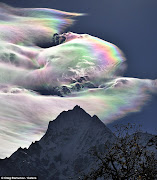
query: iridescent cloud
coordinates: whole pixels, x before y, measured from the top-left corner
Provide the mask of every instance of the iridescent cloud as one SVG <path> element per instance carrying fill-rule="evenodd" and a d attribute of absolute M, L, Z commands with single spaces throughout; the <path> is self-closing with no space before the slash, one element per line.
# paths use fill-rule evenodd
<path fill-rule="evenodd" d="M 120 49 L 111 43 L 105 41 L 93 36 L 86 34 L 78 34 L 70 32 L 57 35 L 59 39 L 64 37 L 65 39 L 61 44 L 48 48 L 42 48 L 37 46 L 37 42 L 44 41 L 49 42 L 55 33 L 59 33 L 74 21 L 70 18 L 80 15 L 76 13 L 71 13 L 48 9 L 41 8 L 35 9 L 30 9 L 14 8 L 1 4 L 0 7 L 0 36 L 1 40 L 0 45 L 0 114 L 0 145 L 1 143 L 0 153 L 1 159 L 12 154 L 19 146 L 28 147 L 32 141 L 39 140 L 45 132 L 49 121 L 55 119 L 58 114 L 62 111 L 72 109 L 75 105 L 79 105 L 92 115 L 96 114 L 104 123 L 109 123 L 126 115 L 132 112 L 139 112 L 150 98 L 152 93 L 156 93 L 157 87 L 157 80 L 139 79 L 135 78 L 121 77 L 120 75 L 125 69 L 126 65 L 124 56 Z M 49 96 L 42 95 L 48 93 Z"/>
<path fill-rule="evenodd" d="M 7 41 L 12 43 L 21 44 L 25 44 L 23 45 L 30 44 L 28 45 L 38 42 L 50 42 L 50 40 L 53 34 L 57 33 L 61 33 L 67 26 L 72 25 L 74 21 L 72 18 L 74 17 L 84 15 L 82 14 L 76 13 L 72 13 L 61 11 L 45 8 L 15 8 L 5 5 L 7 4 L 0 3 L 0 36 L 1 40 Z"/>

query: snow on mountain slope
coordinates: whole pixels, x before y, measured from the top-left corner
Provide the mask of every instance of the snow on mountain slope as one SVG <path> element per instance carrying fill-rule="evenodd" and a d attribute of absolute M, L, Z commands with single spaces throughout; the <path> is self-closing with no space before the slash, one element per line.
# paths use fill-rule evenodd
<path fill-rule="evenodd" d="M 93 158 L 89 153 L 92 147 L 96 146 L 102 151 L 106 143 L 109 145 L 113 143 L 116 139 L 113 133 L 99 120 L 97 116 L 92 117 L 88 114 L 81 108 L 79 106 L 75 106 L 73 110 L 65 111 L 60 114 L 55 120 L 50 122 L 46 133 L 39 142 L 32 143 L 28 149 L 24 148 L 25 149 L 20 148 L 14 153 L 10 157 L 0 161 L 0 175 L 6 176 L 10 175 L 11 176 L 19 176 L 23 175 L 28 176 L 38 176 L 40 180 L 45 179 L 61 180 L 72 179 L 79 179 L 80 174 L 88 172 L 93 165 Z"/>
<path fill-rule="evenodd" d="M 74 109 L 68 111 L 64 111 L 54 120 L 49 123 L 47 131 L 43 137 L 38 141 L 32 143 L 28 149 L 24 148 L 25 149 L 20 148 L 8 158 L 0 160 L 0 176 L 38 176 L 40 180 L 71 180 L 69 179 L 77 180 L 81 175 L 86 174 L 93 168 L 97 168 L 97 164 L 93 156 L 91 156 L 90 151 L 95 145 L 100 152 L 105 152 L 105 143 L 108 147 L 118 140 L 116 136 L 107 128 L 103 122 L 99 120 L 97 116 L 92 117 L 88 114 L 81 108 L 79 106 L 75 106 Z M 139 132 L 139 143 L 145 146 L 150 139 L 153 139 L 154 142 L 157 142 L 156 136 L 146 133 Z M 156 152 L 156 144 L 147 148 L 148 150 Z M 131 134 L 130 138 L 133 136 Z"/>

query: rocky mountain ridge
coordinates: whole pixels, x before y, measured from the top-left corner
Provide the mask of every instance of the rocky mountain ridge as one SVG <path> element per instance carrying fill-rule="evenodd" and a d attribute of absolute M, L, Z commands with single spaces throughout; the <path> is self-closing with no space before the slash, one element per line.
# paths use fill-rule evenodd
<path fill-rule="evenodd" d="M 11 176 L 19 176 L 23 175 L 28 176 L 38 176 L 41 180 L 46 177 L 48 179 L 59 180 L 63 180 L 73 178 L 78 180 L 80 173 L 84 173 L 88 171 L 92 166 L 92 162 L 93 160 L 89 153 L 90 149 L 96 145 L 100 150 L 103 150 L 104 144 L 114 142 L 116 138 L 112 132 L 99 120 L 97 116 L 92 117 L 88 114 L 81 108 L 79 106 L 75 106 L 73 110 L 65 111 L 60 114 L 57 118 L 49 123 L 47 131 L 40 141 L 31 144 L 28 149 L 24 148 L 25 149 L 20 148 L 14 153 L 10 157 L 0 161 L 0 175 Z"/>
<path fill-rule="evenodd" d="M 105 125 L 96 115 L 92 117 L 81 108 L 79 106 L 75 106 L 72 110 L 67 111 L 63 111 L 57 118 L 49 123 L 48 128 L 44 136 L 38 141 L 32 143 L 28 149 L 24 148 L 25 149 L 20 148 L 8 158 L 0 160 L 0 176 L 38 176 L 40 180 L 67 180 L 72 179 L 77 180 L 81 175 L 89 172 L 92 168 L 97 166 L 94 158 L 89 154 L 93 147 L 97 147 L 100 151 L 105 152 L 104 145 L 110 146 L 117 140 L 116 136 Z M 143 143 L 145 138 L 150 138 L 154 135 L 144 134 L 142 141 Z"/>

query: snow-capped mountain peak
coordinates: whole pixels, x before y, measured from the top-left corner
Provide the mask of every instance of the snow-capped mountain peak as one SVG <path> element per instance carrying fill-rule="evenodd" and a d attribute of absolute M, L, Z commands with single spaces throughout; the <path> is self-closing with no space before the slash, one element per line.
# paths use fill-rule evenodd
<path fill-rule="evenodd" d="M 49 123 L 47 131 L 43 137 L 38 142 L 32 143 L 28 149 L 24 148 L 25 149 L 20 148 L 8 158 L 0 161 L 0 175 L 35 175 L 39 176 L 39 180 L 44 178 L 56 180 L 69 179 L 71 176 L 76 178 L 79 176 L 80 172 L 83 173 L 89 170 L 92 165 L 92 158 L 89 153 L 92 148 L 96 145 L 99 149 L 103 149 L 105 143 L 108 142 L 112 143 L 116 138 L 112 132 L 106 127 L 104 123 L 100 121 L 98 117 L 95 115 L 92 117 L 87 113 L 79 106 L 75 106 L 72 110 L 67 111 L 63 111 L 57 118 Z"/>

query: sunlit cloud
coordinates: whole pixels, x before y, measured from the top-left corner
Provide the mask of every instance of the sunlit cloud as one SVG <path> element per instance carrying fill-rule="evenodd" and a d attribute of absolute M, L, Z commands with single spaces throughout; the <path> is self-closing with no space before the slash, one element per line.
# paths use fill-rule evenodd
<path fill-rule="evenodd" d="M 126 60 L 121 50 L 116 46 L 97 37 L 86 34 L 79 34 L 71 32 L 60 34 L 65 28 L 73 23 L 73 18 L 82 14 L 64 12 L 55 10 L 38 8 L 39 9 L 30 9 L 14 8 L 1 4 L 0 7 L 0 36 L 1 40 L 0 45 L 0 114 L 0 140 L 1 146 L 0 150 L 1 158 L 11 155 L 18 147 L 28 147 L 32 141 L 39 140 L 46 131 L 49 121 L 55 119 L 61 111 L 72 109 L 75 105 L 79 105 L 91 115 L 96 114 L 103 122 L 107 124 L 112 122 L 131 113 L 139 112 L 146 103 L 151 99 L 151 94 L 156 93 L 157 87 L 156 80 L 131 78 L 122 76 L 126 68 Z M 42 48 L 38 46 L 38 42 L 42 41 L 47 42 L 51 41 L 53 36 L 57 38 L 56 45 L 49 48 Z"/>

